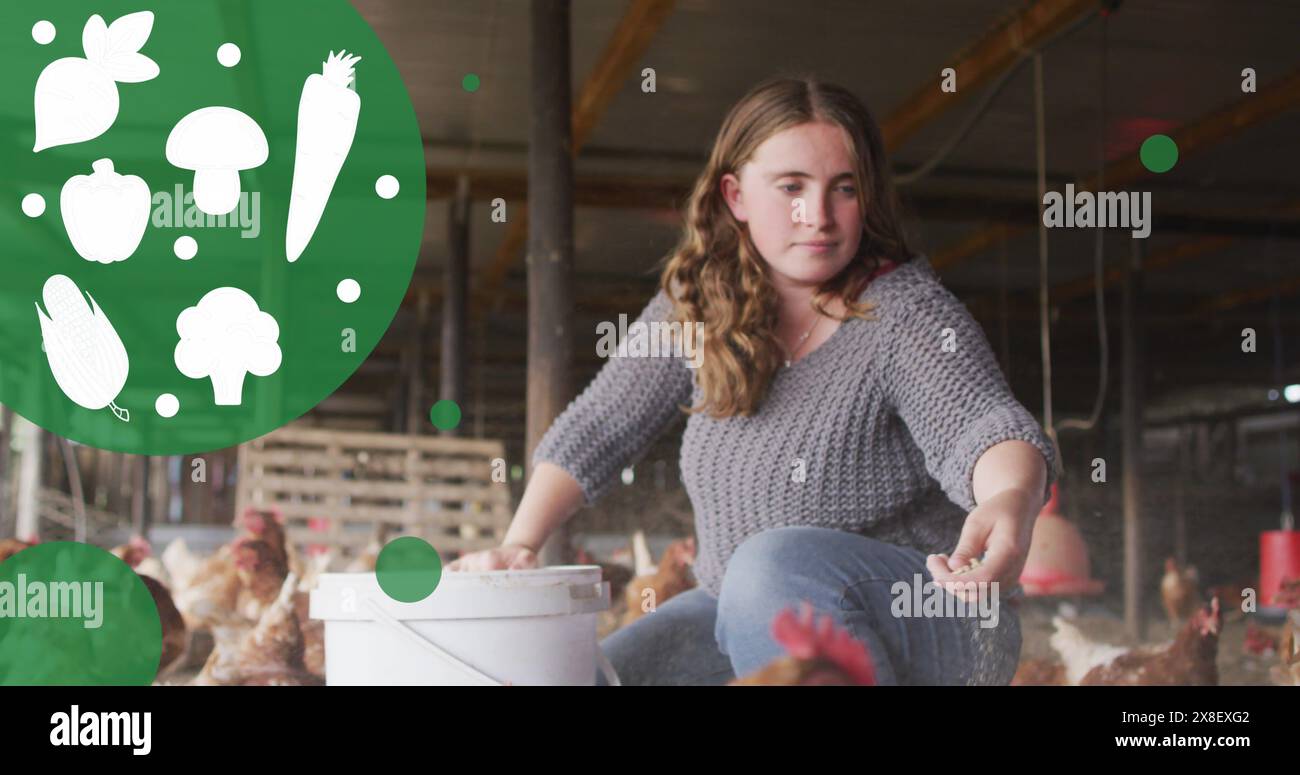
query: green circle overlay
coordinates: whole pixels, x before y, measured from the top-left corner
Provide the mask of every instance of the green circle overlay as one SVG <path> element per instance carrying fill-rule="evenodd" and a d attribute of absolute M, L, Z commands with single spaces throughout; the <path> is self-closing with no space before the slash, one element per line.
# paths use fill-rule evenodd
<path fill-rule="evenodd" d="M 449 400 L 440 400 L 433 405 L 430 412 L 430 419 L 433 425 L 440 430 L 451 430 L 458 426 L 462 418 L 462 411 L 456 402 Z"/>
<path fill-rule="evenodd" d="M 0 162 L 8 189 L 0 216 L 0 331 L 0 402 L 49 431 L 102 449 L 150 455 L 192 454 L 225 448 L 259 437 L 303 415 L 340 387 L 369 355 L 391 323 L 408 288 L 421 245 L 426 209 L 426 171 L 419 123 L 399 72 L 374 32 L 346 0 L 280 0 L 252 3 L 199 0 L 176 3 L 50 0 L 39 5 L 6 3 L 0 11 L 0 40 L 6 53 L 7 76 L 0 81 L 0 110 L 10 130 L 0 135 Z M 120 103 L 117 119 L 107 131 L 91 140 L 35 152 L 35 88 L 45 67 L 59 58 L 84 58 L 82 31 L 93 12 L 109 23 L 144 9 L 155 12 L 153 28 L 139 52 L 157 63 L 161 73 L 151 81 L 115 84 Z M 320 74 L 331 51 L 362 57 L 354 68 L 361 107 L 356 136 L 314 235 L 296 264 L 286 260 L 286 235 L 297 145 L 299 104 L 309 75 Z M 185 377 L 174 362 L 178 316 L 216 288 L 240 288 L 278 322 L 282 364 L 269 376 L 246 375 L 239 405 L 217 405 L 213 380 Z M 99 307 L 111 323 L 129 356 L 129 372 L 113 403 L 131 413 L 127 423 L 107 408 L 93 411 L 75 403 L 58 386 L 44 351 L 38 308 L 47 279 L 63 274 Z M 173 127 L 189 113 L 212 105 L 234 108 L 256 120 L 268 138 L 269 160 L 239 174 L 247 200 L 234 214 L 260 215 L 235 226 L 210 225 L 192 203 L 195 172 L 170 165 L 164 152 Z M 117 175 L 142 177 L 151 194 L 149 225 L 136 252 L 123 262 L 101 264 L 83 259 L 74 248 L 62 215 L 61 190 L 72 177 L 89 175 L 99 159 L 112 159 Z M 52 45 L 38 46 L 30 36 L 33 23 L 49 19 L 59 32 Z M 388 173 L 401 183 L 400 195 L 389 201 L 376 196 L 374 180 Z M 234 68 L 220 66 L 214 52 L 227 41 L 242 48 L 242 61 Z M 29 219 L 19 208 L 24 195 L 43 195 L 48 207 L 42 216 Z M 337 296 L 338 283 L 351 277 L 363 288 L 360 301 L 346 305 Z M 182 262 L 173 247 L 182 235 L 198 241 L 198 257 Z M 164 419 L 154 407 L 165 393 L 179 399 L 179 413 Z"/>
<path fill-rule="evenodd" d="M 1178 159 L 1178 149 L 1174 140 L 1167 135 L 1157 134 L 1146 139 L 1140 149 L 1140 158 L 1143 165 L 1150 171 L 1154 173 L 1165 173 L 1174 167 Z"/>
<path fill-rule="evenodd" d="M 479 76 L 473 73 L 470 73 L 465 75 L 462 81 L 462 86 L 464 90 L 471 93 L 475 92 L 480 88 L 481 82 Z"/>
<path fill-rule="evenodd" d="M 376 560 L 376 575 L 380 587 L 390 598 L 403 603 L 419 602 L 432 594 L 440 582 L 442 569 L 441 559 L 436 549 L 423 539 L 412 536 L 403 536 L 391 541 L 384 546 Z"/>
<path fill-rule="evenodd" d="M 85 543 L 51 542 L 27 548 L 0 564 L 0 685 L 151 685 L 157 671 L 162 649 L 160 616 L 147 586 L 131 568 L 107 551 Z"/>

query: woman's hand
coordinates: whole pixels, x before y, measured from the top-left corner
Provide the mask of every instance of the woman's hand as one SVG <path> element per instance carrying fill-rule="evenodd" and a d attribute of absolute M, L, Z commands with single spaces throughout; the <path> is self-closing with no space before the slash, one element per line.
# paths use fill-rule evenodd
<path fill-rule="evenodd" d="M 500 547 L 466 554 L 448 565 L 445 570 L 453 572 L 472 572 L 511 569 L 509 570 L 538 568 L 538 559 L 535 551 L 529 547 L 516 544 L 505 544 Z"/>
<path fill-rule="evenodd" d="M 1018 585 L 1029 551 L 1034 523 L 1041 507 L 1041 495 L 1017 489 L 1008 489 L 994 495 L 968 514 L 957 546 L 951 556 L 944 554 L 929 555 L 926 565 L 936 583 L 969 601 L 976 600 L 978 586 L 964 587 L 966 583 L 999 582 L 999 594 L 1005 595 Z M 968 565 L 971 560 L 983 556 L 983 562 L 975 570 L 958 575 L 953 572 Z M 956 582 L 958 587 L 947 586 L 951 582 Z"/>

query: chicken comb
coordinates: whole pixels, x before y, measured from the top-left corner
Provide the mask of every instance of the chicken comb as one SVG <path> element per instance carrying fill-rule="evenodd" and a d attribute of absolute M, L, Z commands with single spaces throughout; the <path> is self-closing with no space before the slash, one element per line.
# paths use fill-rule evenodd
<path fill-rule="evenodd" d="M 1300 579 L 1288 579 L 1281 582 L 1278 590 L 1275 594 L 1273 600 L 1274 605 L 1285 608 L 1300 608 Z"/>
<path fill-rule="evenodd" d="M 805 601 L 798 615 L 791 607 L 781 611 L 775 618 L 772 625 L 773 636 L 793 657 L 807 660 L 824 659 L 834 663 L 860 685 L 875 685 L 874 666 L 866 646 L 835 625 L 833 617 L 827 615 L 816 621 L 812 606 Z"/>
<path fill-rule="evenodd" d="M 1214 595 L 1210 603 L 1196 611 L 1192 621 L 1202 636 L 1213 634 L 1217 635 L 1221 632 L 1222 616 L 1218 595 Z"/>
<path fill-rule="evenodd" d="M 253 507 L 247 507 L 241 515 L 240 521 L 243 527 L 251 532 L 258 533 L 262 532 L 265 528 L 265 518 L 259 510 Z"/>

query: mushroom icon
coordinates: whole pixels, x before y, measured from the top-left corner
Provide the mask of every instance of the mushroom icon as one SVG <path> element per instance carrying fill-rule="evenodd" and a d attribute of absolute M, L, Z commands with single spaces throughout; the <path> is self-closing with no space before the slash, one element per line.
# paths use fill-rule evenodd
<path fill-rule="evenodd" d="M 267 161 L 269 150 L 266 136 L 257 122 L 239 110 L 218 106 L 200 109 L 184 117 L 173 129 L 167 141 L 166 157 L 173 166 L 194 171 L 194 202 L 202 212 L 215 216 L 228 214 L 237 207 L 241 194 L 240 171 L 259 167 Z"/>

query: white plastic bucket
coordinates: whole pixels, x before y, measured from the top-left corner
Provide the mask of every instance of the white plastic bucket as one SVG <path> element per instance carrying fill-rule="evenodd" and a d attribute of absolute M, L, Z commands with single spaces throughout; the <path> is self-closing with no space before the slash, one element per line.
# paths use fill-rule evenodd
<path fill-rule="evenodd" d="M 600 566 L 586 565 L 510 571 L 445 572 L 433 594 L 418 603 L 401 603 L 389 598 L 379 587 L 375 573 L 324 573 L 310 596 L 310 617 L 325 621 L 326 685 L 592 685 L 599 668 L 611 685 L 618 685 L 617 676 L 597 646 L 597 614 L 610 608 L 609 583 L 601 581 Z"/>

